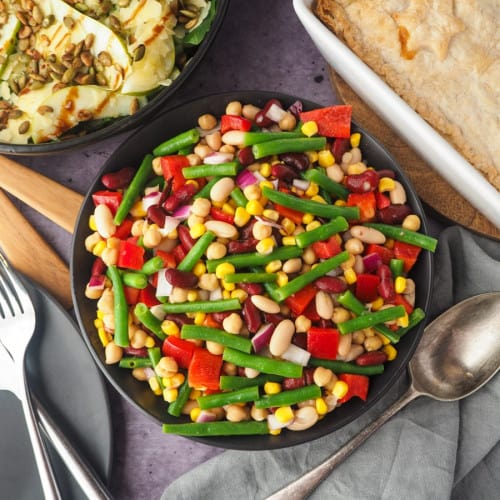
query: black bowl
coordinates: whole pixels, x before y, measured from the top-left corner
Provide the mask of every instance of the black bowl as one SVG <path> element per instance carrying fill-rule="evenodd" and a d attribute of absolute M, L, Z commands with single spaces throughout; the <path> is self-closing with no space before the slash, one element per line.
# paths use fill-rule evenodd
<path fill-rule="evenodd" d="M 191 59 L 171 85 L 156 92 L 140 110 L 132 115 L 121 117 L 110 121 L 109 124 L 85 134 L 45 143 L 23 145 L 0 142 L 0 154 L 35 156 L 49 155 L 56 153 L 73 151 L 94 144 L 132 129 L 150 120 L 159 113 L 197 67 L 215 38 L 218 31 L 221 26 L 229 4 L 229 0 L 218 0 L 216 4 L 216 13 L 211 25 L 210 29 L 199 46 L 193 48 Z"/>
<path fill-rule="evenodd" d="M 126 165 L 139 165 L 143 157 L 164 140 L 196 125 L 196 118 L 204 113 L 222 114 L 228 102 L 234 100 L 263 106 L 267 100 L 276 96 L 286 107 L 300 98 L 275 93 L 258 91 L 238 91 L 195 99 L 170 110 L 131 136 L 108 160 L 90 188 L 82 206 L 74 234 L 71 261 L 72 291 L 76 314 L 85 339 L 97 363 L 106 377 L 122 396 L 159 423 L 179 421 L 166 413 L 167 404 L 157 397 L 141 382 L 136 381 L 127 370 L 105 364 L 103 349 L 93 324 L 97 303 L 86 298 L 84 292 L 90 273 L 93 257 L 85 250 L 84 241 L 89 232 L 88 221 L 94 209 L 91 194 L 102 187 L 100 180 L 103 173 L 117 170 Z M 388 364 L 383 374 L 373 377 L 367 402 L 355 398 L 328 415 L 314 426 L 302 432 L 286 431 L 277 436 L 246 436 L 202 438 L 196 439 L 210 445 L 233 449 L 259 450 L 280 448 L 299 444 L 321 437 L 338 429 L 356 419 L 376 403 L 399 378 L 404 375 L 405 369 L 422 335 L 424 326 L 422 323 L 397 344 L 398 357 Z M 353 130 L 362 132 L 361 148 L 364 157 L 372 167 L 394 170 L 397 178 L 405 187 L 409 204 L 422 221 L 422 232 L 428 234 L 426 218 L 421 204 L 407 177 L 387 151 L 365 131 L 354 124 Z M 430 301 L 433 266 L 432 255 L 427 251 L 423 251 L 411 274 L 416 284 L 416 306 L 428 311 Z M 301 99 L 305 109 L 313 109 L 321 106 Z"/>

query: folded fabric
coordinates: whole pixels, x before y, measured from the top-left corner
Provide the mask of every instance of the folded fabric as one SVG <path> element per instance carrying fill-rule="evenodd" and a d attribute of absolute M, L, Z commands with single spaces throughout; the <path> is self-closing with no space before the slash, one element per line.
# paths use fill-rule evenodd
<path fill-rule="evenodd" d="M 315 499 L 402 499 L 421 500 L 450 498 L 454 500 L 498 498 L 500 487 L 500 376 L 496 375 L 487 385 L 471 396 L 458 402 L 439 402 L 423 396 L 409 404 L 332 472 L 309 498 Z M 213 458 L 176 480 L 165 491 L 161 499 L 263 499 L 319 464 L 371 422 L 407 388 L 409 382 L 403 378 L 366 414 L 338 431 L 310 443 L 279 450 L 257 452 L 227 451 Z M 431 319 L 462 299 L 484 292 L 500 290 L 500 243 L 475 235 L 460 227 L 449 227 L 441 234 L 435 260 L 434 298 L 430 315 Z"/>

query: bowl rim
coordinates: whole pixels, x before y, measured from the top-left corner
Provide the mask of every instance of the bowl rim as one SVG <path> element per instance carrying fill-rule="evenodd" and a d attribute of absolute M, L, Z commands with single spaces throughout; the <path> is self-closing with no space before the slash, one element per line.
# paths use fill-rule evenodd
<path fill-rule="evenodd" d="M 111 171 L 121 148 L 165 120 L 171 115 L 181 111 L 186 107 L 217 100 L 241 100 L 254 103 L 257 97 L 262 101 L 274 98 L 288 102 L 301 101 L 305 107 L 325 107 L 323 105 L 289 94 L 264 90 L 238 90 L 199 96 L 182 102 L 162 113 L 154 120 L 136 131 L 119 146 L 100 169 L 86 194 L 78 215 L 72 242 L 70 269 L 72 294 L 75 314 L 86 343 L 99 367 L 107 379 L 120 395 L 156 423 L 163 423 L 152 412 L 137 402 L 119 383 L 112 375 L 109 365 L 105 365 L 90 338 L 80 306 L 82 290 L 74 286 L 79 267 L 75 265 L 77 252 L 82 241 L 79 235 L 82 225 L 86 225 L 88 206 L 91 201 L 91 195 L 99 184 L 101 175 L 107 171 Z M 325 429 L 318 429 L 314 426 L 307 430 L 315 429 L 313 437 L 307 437 L 307 431 L 285 434 L 294 436 L 290 443 L 282 436 L 267 436 L 189 437 L 188 439 L 209 445 L 229 449 L 250 450 L 279 449 L 309 442 L 334 432 L 357 419 L 371 408 L 395 385 L 397 380 L 406 373 L 407 366 L 421 338 L 427 318 L 415 327 L 411 337 L 405 337 L 404 342 L 409 342 L 409 348 L 404 354 L 398 353 L 398 366 L 381 388 L 375 394 L 371 394 L 366 402 L 350 400 L 350 414 L 337 421 L 333 420 L 332 424 Z M 394 166 L 397 176 L 409 190 L 407 194 L 412 208 L 421 218 L 421 232 L 429 235 L 429 227 L 424 209 L 409 179 L 398 163 L 382 145 L 367 131 L 352 121 L 353 130 L 361 133 L 362 137 L 369 140 L 370 146 L 391 160 L 391 170 Z M 431 252 L 425 250 L 421 252 L 418 264 L 425 276 L 424 287 L 420 286 L 418 292 L 424 299 L 420 306 L 428 315 L 432 296 L 432 286 L 434 271 L 434 260 Z M 364 158 L 366 149 L 362 145 Z M 260 445 L 264 440 L 266 445 Z"/>
<path fill-rule="evenodd" d="M 108 125 L 86 134 L 62 140 L 37 144 L 13 144 L 0 142 L 0 154 L 31 156 L 43 156 L 58 153 L 66 153 L 85 148 L 127 131 L 136 129 L 156 112 L 163 105 L 168 105 L 168 101 L 191 75 L 193 74 L 216 37 L 218 32 L 222 25 L 229 6 L 229 0 L 216 0 L 216 13 L 209 30 L 203 40 L 196 48 L 194 54 L 175 80 L 167 87 L 159 88 L 151 99 L 134 114 L 116 118 Z"/>

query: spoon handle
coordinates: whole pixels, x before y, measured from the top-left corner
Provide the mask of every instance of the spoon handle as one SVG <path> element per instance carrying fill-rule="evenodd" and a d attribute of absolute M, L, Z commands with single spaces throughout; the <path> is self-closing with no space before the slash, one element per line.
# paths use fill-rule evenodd
<path fill-rule="evenodd" d="M 374 421 L 368 426 L 362 430 L 335 453 L 318 466 L 288 485 L 267 498 L 267 500 L 302 500 L 312 493 L 317 486 L 331 473 L 334 468 L 338 465 L 394 415 L 398 412 L 414 399 L 421 395 L 412 385 L 408 390 L 396 401 L 388 408 Z"/>

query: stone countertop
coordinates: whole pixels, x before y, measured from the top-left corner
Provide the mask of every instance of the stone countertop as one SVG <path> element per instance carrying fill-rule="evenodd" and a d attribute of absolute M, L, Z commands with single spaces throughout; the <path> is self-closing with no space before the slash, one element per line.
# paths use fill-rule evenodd
<path fill-rule="evenodd" d="M 268 90 L 296 95 L 323 105 L 331 105 L 338 101 L 330 83 L 325 62 L 296 17 L 291 0 L 270 1 L 264 0 L 231 0 L 222 27 L 202 62 L 190 76 L 176 98 L 180 101 L 217 92 L 235 90 Z M 121 424 L 113 427 L 114 453 L 110 487 L 115 498 L 125 500 L 158 499 L 168 483 L 222 450 L 179 437 L 163 435 L 158 423 L 154 422 L 121 397 L 108 383 L 112 420 Z M 83 194 L 89 187 L 92 179 L 106 160 L 130 134 L 122 135 L 79 151 L 55 156 L 31 157 L 16 157 L 15 160 Z M 71 235 L 17 200 L 17 205 L 32 224 L 55 249 L 65 261 L 69 263 Z"/>

